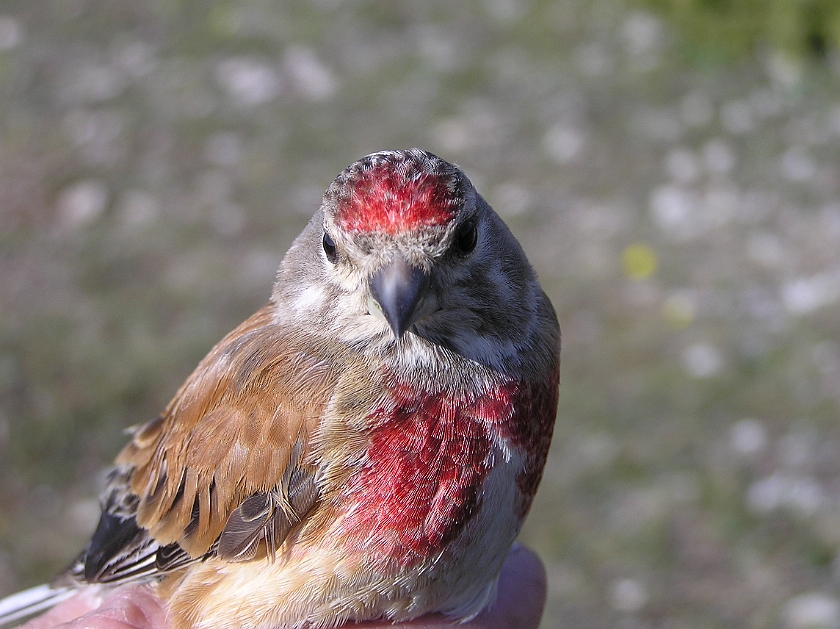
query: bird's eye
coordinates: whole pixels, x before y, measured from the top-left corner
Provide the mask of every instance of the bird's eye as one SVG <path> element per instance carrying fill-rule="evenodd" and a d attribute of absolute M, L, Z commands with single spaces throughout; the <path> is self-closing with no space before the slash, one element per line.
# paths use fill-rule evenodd
<path fill-rule="evenodd" d="M 459 227 L 454 238 L 453 247 L 460 255 L 466 255 L 470 253 L 474 250 L 477 243 L 477 227 L 474 220 L 468 220 Z"/>
<path fill-rule="evenodd" d="M 323 248 L 327 258 L 329 261 L 334 263 L 337 259 L 337 249 L 334 241 L 330 235 L 326 232 L 324 232 L 323 239 Z"/>

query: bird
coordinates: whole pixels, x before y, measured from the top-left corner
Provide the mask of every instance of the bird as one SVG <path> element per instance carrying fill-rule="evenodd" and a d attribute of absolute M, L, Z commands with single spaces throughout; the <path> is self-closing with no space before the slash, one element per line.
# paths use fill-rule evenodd
<path fill-rule="evenodd" d="M 419 148 L 375 152 L 351 164 L 327 187 L 322 204 L 282 259 L 268 303 L 212 347 L 158 417 L 129 431 L 130 440 L 117 457 L 100 500 L 101 518 L 87 546 L 55 581 L 0 600 L 0 624 L 40 611 L 92 584 L 107 588 L 129 583 L 150 583 L 165 605 L 173 629 L 335 627 L 348 622 L 381 619 L 400 622 L 438 611 L 455 621 L 470 620 L 493 601 L 500 570 L 530 508 L 546 462 L 558 406 L 561 340 L 557 316 L 520 244 L 459 167 Z"/>

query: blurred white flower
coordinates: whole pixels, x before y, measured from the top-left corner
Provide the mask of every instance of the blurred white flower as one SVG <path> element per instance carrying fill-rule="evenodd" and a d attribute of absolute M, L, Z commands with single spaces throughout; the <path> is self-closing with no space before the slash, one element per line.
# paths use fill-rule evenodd
<path fill-rule="evenodd" d="M 495 202 L 493 206 L 500 215 L 505 216 L 513 216 L 520 215 L 526 212 L 531 202 L 531 196 L 529 190 L 523 185 L 513 182 L 500 184 L 495 190 L 493 196 Z"/>
<path fill-rule="evenodd" d="M 314 51 L 308 48 L 299 46 L 292 46 L 287 50 L 284 60 L 285 69 L 292 83 L 297 91 L 306 98 L 313 101 L 322 101 L 333 95 L 337 88 L 337 81 L 331 70 L 317 57 Z"/>
<path fill-rule="evenodd" d="M 216 78 L 220 85 L 241 105 L 247 107 L 252 107 L 273 99 L 280 93 L 282 85 L 277 72 L 265 63 L 256 59 L 248 57 L 234 57 L 221 62 L 216 69 Z"/>
<path fill-rule="evenodd" d="M 778 509 L 784 508 L 804 516 L 811 516 L 818 512 L 825 504 L 825 496 L 824 491 L 816 479 L 808 476 L 799 476 L 781 472 L 777 472 L 769 476 L 753 483 L 747 491 L 747 505 L 755 514 L 764 515 Z"/>
<path fill-rule="evenodd" d="M 656 188 L 652 193 L 650 201 L 650 209 L 653 220 L 658 227 L 673 237 L 679 240 L 687 240 L 695 236 L 697 231 L 695 226 L 699 204 L 699 198 L 695 192 L 676 185 L 666 185 Z"/>
<path fill-rule="evenodd" d="M 837 629 L 840 625 L 840 603 L 835 597 L 819 592 L 807 592 L 789 599 L 784 605 L 781 613 L 784 629 Z"/>
<path fill-rule="evenodd" d="M 692 377 L 699 378 L 708 378 L 716 375 L 723 368 L 723 358 L 719 350 L 711 344 L 703 343 L 698 343 L 687 347 L 683 353 L 683 364 L 685 369 Z"/>
<path fill-rule="evenodd" d="M 648 601 L 648 594 L 645 587 L 636 579 L 627 578 L 614 581 L 610 589 L 610 601 L 611 605 L 616 611 L 625 612 L 636 612 L 642 609 Z"/>
<path fill-rule="evenodd" d="M 765 427 L 758 419 L 743 419 L 734 424 L 730 432 L 730 443 L 732 448 L 739 454 L 748 456 L 756 454 L 765 448 L 767 441 L 767 436 Z"/>
<path fill-rule="evenodd" d="M 840 299 L 840 283 L 836 276 L 826 273 L 822 273 L 809 278 L 798 278 L 781 286 L 781 298 L 787 310 L 793 315 L 802 315 L 810 313 L 820 308 L 834 303 Z"/>
<path fill-rule="evenodd" d="M 62 190 L 59 194 L 57 202 L 57 209 L 60 222 L 64 228 L 75 230 L 86 226 L 96 221 L 104 212 L 107 206 L 109 198 L 109 192 L 104 182 L 96 179 L 86 179 L 73 184 Z"/>
<path fill-rule="evenodd" d="M 563 164 L 574 161 L 580 154 L 586 142 L 586 134 L 581 128 L 569 125 L 561 124 L 554 124 L 546 133 L 543 139 L 543 145 L 547 154 L 558 162 Z"/>
<path fill-rule="evenodd" d="M 817 170 L 817 164 L 811 155 L 802 146 L 795 146 L 786 151 L 782 157 L 780 163 L 780 169 L 783 176 L 792 181 L 799 182 L 804 182 L 812 180 L 816 176 Z"/>
<path fill-rule="evenodd" d="M 9 50 L 21 44 L 24 39 L 24 29 L 18 20 L 10 16 L 0 16 L 0 50 Z"/>
<path fill-rule="evenodd" d="M 661 47 L 663 39 L 663 27 L 660 19 L 650 13 L 639 11 L 632 11 L 621 26 L 621 35 L 626 49 L 628 53 L 635 56 L 649 54 Z"/>

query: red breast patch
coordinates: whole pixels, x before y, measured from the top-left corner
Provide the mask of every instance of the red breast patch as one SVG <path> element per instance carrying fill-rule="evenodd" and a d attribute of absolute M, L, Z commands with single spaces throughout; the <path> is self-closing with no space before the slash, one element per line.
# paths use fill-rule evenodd
<path fill-rule="evenodd" d="M 554 371 L 543 384 L 527 384 L 511 381 L 478 396 L 455 396 L 444 392 L 420 395 L 410 384 L 392 376 L 386 383 L 395 405 L 377 409 L 373 414 L 379 425 L 371 433 L 366 465 L 349 483 L 347 490 L 358 506 L 343 523 L 352 545 L 370 545 L 381 556 L 405 565 L 411 565 L 431 555 L 457 536 L 477 512 L 483 484 L 492 467 L 493 432 L 507 439 L 523 453 L 524 466 L 516 479 L 520 492 L 515 515 L 522 517 L 526 514 L 539 482 L 550 442 L 557 402 L 557 377 Z"/>

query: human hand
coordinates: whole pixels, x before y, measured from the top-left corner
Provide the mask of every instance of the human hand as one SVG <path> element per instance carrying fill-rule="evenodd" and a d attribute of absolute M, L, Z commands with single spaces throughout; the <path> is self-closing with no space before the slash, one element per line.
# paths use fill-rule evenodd
<path fill-rule="evenodd" d="M 169 629 L 164 605 L 148 586 L 132 586 L 118 589 L 104 598 L 101 597 L 102 590 L 92 587 L 79 595 L 60 604 L 48 612 L 24 625 L 19 629 Z M 500 629 L 514 627 L 525 629 L 537 629 L 545 602 L 547 585 L 544 567 L 536 554 L 520 544 L 515 544 L 506 560 L 501 573 L 497 598 L 493 604 L 472 621 L 458 626 L 464 629 Z M 387 622 L 364 623 L 355 626 L 359 629 L 452 629 L 453 622 L 438 614 L 397 625 Z"/>

